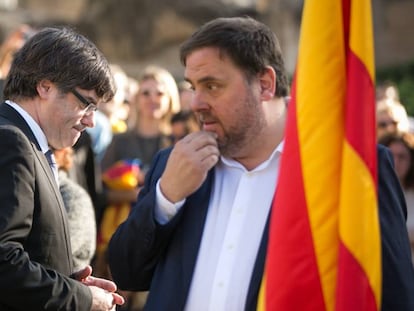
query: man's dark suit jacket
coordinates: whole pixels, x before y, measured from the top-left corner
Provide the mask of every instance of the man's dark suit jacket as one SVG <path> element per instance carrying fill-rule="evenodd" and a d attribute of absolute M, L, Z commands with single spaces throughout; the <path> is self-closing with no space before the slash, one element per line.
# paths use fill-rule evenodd
<path fill-rule="evenodd" d="M 160 152 L 154 160 L 136 204 L 127 220 L 117 230 L 109 244 L 109 263 L 113 278 L 121 289 L 134 290 L 150 290 L 145 311 L 180 311 L 184 309 L 195 265 L 207 212 L 212 184 L 214 169 L 210 172 L 205 182 L 195 193 L 188 197 L 185 204 L 167 225 L 158 225 L 154 219 L 156 184 L 165 168 L 170 150 Z M 393 169 L 391 155 L 384 147 L 378 146 L 379 201 L 382 242 L 383 286 L 382 311 L 414 311 L 414 273 L 411 261 L 410 249 L 405 221 L 406 215 L 406 207 L 402 191 Z M 263 272 L 268 230 L 266 226 L 250 283 L 245 310 L 250 311 L 256 310 L 257 297 Z"/>
<path fill-rule="evenodd" d="M 0 107 L 0 264 L 0 310 L 20 310 L 24 311 L 41 310 L 90 310 L 92 299 L 90 290 L 79 282 L 69 277 L 72 272 L 72 260 L 69 234 L 64 206 L 51 169 L 37 142 L 33 133 L 25 121 L 12 107 L 3 103 Z"/>

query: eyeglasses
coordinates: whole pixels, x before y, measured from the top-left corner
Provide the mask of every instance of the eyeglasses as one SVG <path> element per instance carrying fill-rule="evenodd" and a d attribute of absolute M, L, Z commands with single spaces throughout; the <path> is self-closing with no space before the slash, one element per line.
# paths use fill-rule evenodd
<path fill-rule="evenodd" d="M 91 102 L 90 102 L 83 96 L 74 89 L 70 92 L 81 102 L 81 106 L 83 110 L 87 113 L 94 111 L 95 111 L 98 109 L 97 105 Z"/>

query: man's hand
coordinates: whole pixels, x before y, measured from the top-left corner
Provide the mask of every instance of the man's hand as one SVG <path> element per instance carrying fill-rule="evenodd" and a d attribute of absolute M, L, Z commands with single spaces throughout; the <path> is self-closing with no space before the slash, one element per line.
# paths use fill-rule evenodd
<path fill-rule="evenodd" d="M 199 131 L 188 135 L 176 143 L 167 162 L 166 168 L 160 180 L 160 188 L 163 194 L 170 202 L 175 203 L 185 198 L 197 190 L 205 180 L 208 172 L 218 161 L 220 155 L 216 139 L 216 134 L 204 131 Z"/>
<path fill-rule="evenodd" d="M 101 288 L 94 286 L 89 286 L 90 291 L 91 289 L 92 297 L 92 304 L 91 311 L 97 311 L 116 310 L 116 305 L 120 305 L 124 304 L 124 298 L 118 294 L 111 292 L 109 292 Z"/>
<path fill-rule="evenodd" d="M 92 269 L 89 265 L 84 268 L 74 273 L 73 277 L 77 280 L 88 286 L 91 291 L 92 295 L 92 306 L 91 311 L 111 310 L 115 310 L 117 305 L 122 305 L 125 301 L 123 297 L 115 292 L 118 289 L 115 283 L 109 280 L 98 278 L 91 276 L 92 272 Z"/>

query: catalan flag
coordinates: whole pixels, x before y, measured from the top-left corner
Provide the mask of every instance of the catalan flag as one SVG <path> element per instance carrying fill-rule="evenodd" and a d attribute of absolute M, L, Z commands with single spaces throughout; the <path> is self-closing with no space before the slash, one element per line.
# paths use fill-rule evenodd
<path fill-rule="evenodd" d="M 370 0 L 305 0 L 304 4 L 296 70 L 294 77 L 278 186 L 274 199 L 270 223 L 269 242 L 264 276 L 257 310 L 322 311 L 366 311 L 381 310 L 381 249 L 377 194 L 374 79 L 374 62 L 371 5 Z"/>

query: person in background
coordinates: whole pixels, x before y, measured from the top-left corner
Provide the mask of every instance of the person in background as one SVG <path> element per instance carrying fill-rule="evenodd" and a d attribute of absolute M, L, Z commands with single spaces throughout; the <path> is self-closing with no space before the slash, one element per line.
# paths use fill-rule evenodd
<path fill-rule="evenodd" d="M 73 180 L 69 178 L 68 173 L 73 165 L 73 151 L 72 147 L 68 147 L 58 150 L 54 150 L 54 154 L 59 171 L 59 189 L 62 196 L 68 217 L 68 221 L 73 260 L 74 264 L 74 270 L 77 271 L 90 264 L 95 254 L 96 246 L 96 236 L 97 234 L 94 207 L 91 199 L 87 191 Z"/>
<path fill-rule="evenodd" d="M 171 144 L 173 145 L 181 139 L 187 135 L 191 133 L 200 130 L 199 125 L 192 111 L 184 110 L 173 114 L 170 121 L 171 125 L 171 132 L 170 136 Z"/>
<path fill-rule="evenodd" d="M 269 215 L 277 181 L 283 144 L 287 108 L 285 99 L 288 94 L 288 83 L 280 46 L 274 33 L 263 23 L 248 17 L 216 18 L 200 27 L 180 48 L 180 58 L 185 67 L 184 78 L 191 83 L 194 93 L 191 106 L 201 125 L 201 130 L 188 135 L 176 143 L 173 148 L 160 151 L 155 157 L 137 201 L 126 221 L 119 226 L 109 243 L 108 256 L 112 277 L 123 290 L 149 290 L 145 311 L 167 310 L 172 311 L 210 310 L 219 311 L 256 311 L 267 248 Z M 411 263 L 409 242 L 404 216 L 405 206 L 403 194 L 392 166 L 392 157 L 385 147 L 378 145 L 378 195 L 382 240 L 382 311 L 414 311 L 414 270 Z"/>
<path fill-rule="evenodd" d="M 389 148 L 392 153 L 395 165 L 395 170 L 403 189 L 407 207 L 407 222 L 406 222 L 411 245 L 412 259 L 414 265 L 414 134 L 405 132 L 400 132 L 396 133 L 390 133 L 383 136 L 379 139 L 379 143 Z"/>
<path fill-rule="evenodd" d="M 129 106 L 125 104 L 127 98 L 127 94 L 129 82 L 128 77 L 122 68 L 118 65 L 114 64 L 110 64 L 111 71 L 113 74 L 116 88 L 116 92 L 113 99 L 108 102 L 103 104 L 98 110 L 95 115 L 96 121 L 96 126 L 92 128 L 88 128 L 87 131 L 91 139 L 91 146 L 95 156 L 96 160 L 99 166 L 107 148 L 111 142 L 114 134 L 119 133 L 124 133 L 127 129 L 127 125 L 125 120 L 129 112 Z"/>
<path fill-rule="evenodd" d="M 147 170 L 156 152 L 169 145 L 168 136 L 171 132 L 170 123 L 170 119 L 172 115 L 180 110 L 180 106 L 178 90 L 175 80 L 169 72 L 163 68 L 156 66 L 148 66 L 144 70 L 141 76 L 138 80 L 139 85 L 139 89 L 136 95 L 135 101 L 130 104 L 134 107 L 132 111 L 136 114 L 135 123 L 126 133 L 115 135 L 104 156 L 102 163 L 103 172 L 119 160 L 138 158 L 141 162 L 143 171 Z"/>
<path fill-rule="evenodd" d="M 136 201 L 139 190 L 143 183 L 146 172 L 155 154 L 161 149 L 171 144 L 170 137 L 171 133 L 170 120 L 171 116 L 180 110 L 178 89 L 174 78 L 166 69 L 152 65 L 145 68 L 138 80 L 139 88 L 134 101 L 130 102 L 132 117 L 135 122 L 127 132 L 115 135 L 105 154 L 101 163 L 104 176 L 121 163 L 124 172 L 130 176 L 136 176 L 135 183 L 129 183 L 125 186 L 117 187 L 107 180 L 105 190 L 108 204 L 104 211 L 98 231 L 98 252 L 96 258 L 96 267 L 105 274 L 108 270 L 106 250 L 108 241 L 105 237 L 110 237 L 118 225 L 126 219 L 132 204 Z M 134 167 L 128 164 L 136 162 L 141 163 L 137 174 L 132 174 Z M 141 302 L 141 293 L 130 297 Z M 128 211 L 124 212 L 127 205 Z M 114 218 L 114 214 L 120 216 Z"/>
<path fill-rule="evenodd" d="M 3 93 L 4 81 L 7 75 L 11 65 L 13 58 L 14 54 L 20 49 L 27 40 L 29 38 L 34 34 L 36 30 L 30 26 L 26 24 L 20 24 L 19 27 L 8 34 L 1 44 L 0 47 L 0 102 L 4 101 L 3 100 Z"/>
<path fill-rule="evenodd" d="M 179 92 L 181 108 L 182 111 L 191 111 L 191 103 L 193 96 L 193 92 L 191 88 L 191 84 L 187 81 L 183 80 L 178 83 Z"/>
<path fill-rule="evenodd" d="M 407 113 L 405 107 L 400 103 L 396 101 L 389 99 L 385 99 L 377 102 L 377 135 L 378 139 L 384 135 L 389 133 L 404 132 L 409 132 L 409 123 Z"/>
<path fill-rule="evenodd" d="M 376 89 L 377 95 L 376 109 L 377 131 L 377 138 L 380 139 L 384 135 L 389 133 L 406 132 L 410 132 L 410 121 L 407 112 L 405 108 L 401 103 L 399 99 L 399 95 L 396 86 L 389 82 L 379 85 Z"/>
<path fill-rule="evenodd" d="M 129 106 L 128 107 L 128 114 L 126 120 L 127 125 L 127 129 L 130 129 L 135 127 L 136 125 L 136 121 L 137 117 L 136 108 L 134 105 L 139 89 L 139 83 L 137 79 L 133 77 L 129 76 L 128 77 L 128 83 L 125 101 L 125 105 Z"/>
<path fill-rule="evenodd" d="M 116 134 L 119 133 L 124 133 L 127 129 L 126 119 L 127 119 L 129 112 L 129 105 L 126 105 L 129 88 L 129 79 L 127 75 L 123 69 L 119 65 L 115 64 L 110 64 L 111 71 L 114 77 L 116 88 L 116 92 L 112 100 L 102 105 L 99 110 L 103 112 L 107 117 L 111 125 L 112 133 Z"/>
<path fill-rule="evenodd" d="M 125 300 L 116 292 L 116 285 L 111 281 L 93 277 L 91 266 L 86 266 L 78 271 L 74 271 L 67 215 L 57 183 L 57 167 L 51 150 L 73 146 L 85 128 L 94 126 L 94 112 L 101 103 L 110 100 L 114 94 L 114 84 L 107 60 L 91 41 L 68 28 L 44 28 L 31 37 L 16 53 L 5 82 L 4 93 L 6 101 L 0 104 L 0 182 L 2 186 L 0 190 L 0 289 L 0 310 L 39 310 L 76 310 L 80 311 L 113 310 Z"/>

